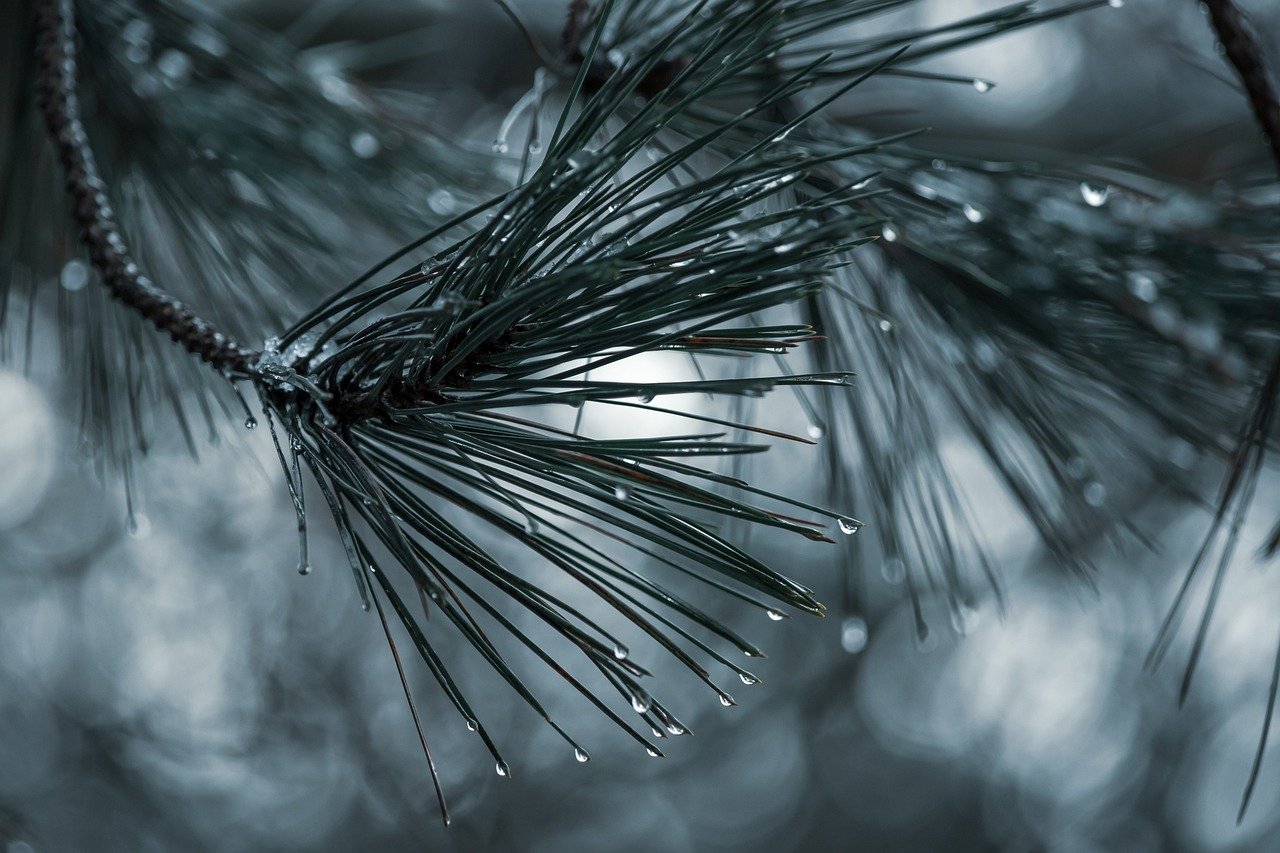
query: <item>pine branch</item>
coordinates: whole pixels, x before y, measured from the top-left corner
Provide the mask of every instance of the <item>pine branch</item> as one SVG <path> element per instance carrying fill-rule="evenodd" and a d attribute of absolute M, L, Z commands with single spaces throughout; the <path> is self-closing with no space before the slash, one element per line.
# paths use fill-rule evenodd
<path fill-rule="evenodd" d="M 256 354 L 209 323 L 173 297 L 160 290 L 142 273 L 132 258 L 115 220 L 111 204 L 82 122 L 76 82 L 76 35 L 73 0 L 41 0 L 38 7 L 36 46 L 39 69 L 39 103 L 50 136 L 55 142 L 82 239 L 110 294 L 191 353 L 217 369 L 230 374 L 247 375 Z"/>
<path fill-rule="evenodd" d="M 1237 74 L 1248 98 L 1254 117 L 1268 144 L 1276 167 L 1280 171 L 1280 95 L 1268 70 L 1255 34 L 1247 18 L 1233 0 L 1202 0 L 1217 38 L 1223 49 L 1225 58 Z"/>

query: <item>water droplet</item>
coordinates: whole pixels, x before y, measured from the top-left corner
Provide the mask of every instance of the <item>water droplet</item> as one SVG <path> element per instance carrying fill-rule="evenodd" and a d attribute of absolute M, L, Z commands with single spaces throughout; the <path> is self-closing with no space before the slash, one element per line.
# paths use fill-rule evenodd
<path fill-rule="evenodd" d="M 309 563 L 299 563 L 297 567 L 297 571 L 299 575 L 305 576 L 311 573 L 311 568 Z"/>
<path fill-rule="evenodd" d="M 825 427 L 821 424 L 811 423 L 806 430 L 810 438 L 818 439 L 823 437 L 826 433 Z"/>
<path fill-rule="evenodd" d="M 972 81 L 973 88 L 980 94 L 985 94 L 989 92 L 994 88 L 995 84 L 993 81 L 982 78 L 974 78 Z"/>
<path fill-rule="evenodd" d="M 639 714 L 647 713 L 652 708 L 652 699 L 648 694 L 641 692 L 632 693 L 631 700 L 631 704 L 634 711 Z"/>
<path fill-rule="evenodd" d="M 659 758 L 663 757 L 659 751 L 652 747 L 647 747 L 646 750 L 647 754 L 651 757 Z"/>
<path fill-rule="evenodd" d="M 616 499 L 622 501 L 628 500 L 631 496 L 632 493 L 630 487 L 625 485 L 620 484 L 615 486 L 614 493 Z"/>
<path fill-rule="evenodd" d="M 143 539 L 149 536 L 152 526 L 147 515 L 140 513 L 134 513 L 129 516 L 126 523 L 126 530 L 130 537 L 136 539 Z"/>
<path fill-rule="evenodd" d="M 898 238 L 898 231 L 892 226 L 887 224 L 882 227 L 881 233 L 883 238 L 886 242 L 895 242 Z"/>
<path fill-rule="evenodd" d="M 498 761 L 495 765 L 495 769 L 498 776 L 503 777 L 510 777 L 510 769 L 508 764 L 504 761 Z"/>
<path fill-rule="evenodd" d="M 476 720 L 472 719 L 466 719 L 466 727 L 468 731 L 473 732 L 478 731 L 478 724 Z"/>
<path fill-rule="evenodd" d="M 719 697 L 720 704 L 725 707 L 729 707 L 737 705 L 736 700 L 730 695 L 726 693 L 722 693 Z"/>
<path fill-rule="evenodd" d="M 786 618 L 786 614 L 776 610 L 770 609 L 766 610 L 766 614 L 769 619 L 773 621 L 780 621 Z"/>
<path fill-rule="evenodd" d="M 841 645 L 845 652 L 852 654 L 858 654 L 866 648 L 869 636 L 867 623 L 861 616 L 847 616 L 843 621 L 841 627 Z"/>
<path fill-rule="evenodd" d="M 851 535 L 855 534 L 862 528 L 863 524 L 857 520 L 845 518 L 840 518 L 838 521 L 838 526 L 841 532 L 846 535 Z"/>
<path fill-rule="evenodd" d="M 1110 8 L 1117 9 L 1124 7 L 1125 0 L 1108 0 L 1108 5 Z"/>
<path fill-rule="evenodd" d="M 495 140 L 492 145 L 492 149 L 495 153 L 504 154 L 509 151 L 509 146 L 506 140 L 501 138 Z"/>
<path fill-rule="evenodd" d="M 890 332 L 893 328 L 893 323 L 889 320 L 885 319 L 881 319 L 877 324 L 879 329 L 883 332 Z"/>
<path fill-rule="evenodd" d="M 760 680 L 757 677 L 750 673 L 739 673 L 739 677 L 742 683 L 749 686 L 759 684 Z"/>
<path fill-rule="evenodd" d="M 352 152 L 361 159 L 371 159 L 381 151 L 381 144 L 378 139 L 369 132 L 361 130 L 351 134 L 349 141 Z"/>
<path fill-rule="evenodd" d="M 906 570 L 905 564 L 900 558 L 894 557 L 890 557 L 885 560 L 881 569 L 881 573 L 886 582 L 896 585 L 902 583 L 905 578 Z"/>
<path fill-rule="evenodd" d="M 1093 507 L 1100 507 L 1106 502 L 1107 490 L 1105 485 L 1098 481 L 1094 481 L 1086 485 L 1083 490 L 1082 495 L 1086 503 Z"/>
<path fill-rule="evenodd" d="M 1107 202 L 1110 192 L 1110 186 L 1096 186 L 1082 181 L 1079 185 L 1079 190 L 1082 198 L 1090 207 L 1101 207 Z"/>
<path fill-rule="evenodd" d="M 74 259 L 69 261 L 62 267 L 59 277 L 61 286 L 66 290 L 74 292 L 82 289 L 87 285 L 89 278 L 89 268 L 82 260 Z"/>
<path fill-rule="evenodd" d="M 245 418 L 244 427 L 247 429 L 252 430 L 256 428 L 258 423 L 254 416 L 251 415 Z"/>
<path fill-rule="evenodd" d="M 171 81 L 179 84 L 184 82 L 189 78 L 192 67 L 191 59 L 185 52 L 174 49 L 167 49 L 159 56 L 156 62 L 156 68 L 160 73 Z"/>
<path fill-rule="evenodd" d="M 941 171 L 945 171 L 949 168 L 948 164 L 945 160 L 936 158 L 931 161 L 931 166 L 934 170 Z"/>
<path fill-rule="evenodd" d="M 673 721 L 666 723 L 666 730 L 672 735 L 677 736 L 685 734 L 687 730 L 679 724 Z"/>
<path fill-rule="evenodd" d="M 1140 271 L 1129 271 L 1126 276 L 1128 289 L 1133 296 L 1141 301 L 1149 304 L 1156 302 L 1159 296 L 1159 288 L 1154 278 L 1148 273 Z"/>
<path fill-rule="evenodd" d="M 617 660 L 625 660 L 629 655 L 629 650 L 626 646 L 619 643 L 614 643 L 613 654 Z"/>
<path fill-rule="evenodd" d="M 963 214 L 968 221 L 972 223 L 980 223 L 985 219 L 985 215 L 983 211 L 971 204 L 965 203 L 962 207 Z"/>
<path fill-rule="evenodd" d="M 435 213 L 443 215 L 453 212 L 456 206 L 455 198 L 448 189 L 440 188 L 431 192 L 427 197 L 427 203 L 430 209 Z"/>
<path fill-rule="evenodd" d="M 581 763 L 585 763 L 590 760 L 590 756 L 587 752 L 580 748 L 575 748 L 574 752 L 574 756 L 577 762 Z"/>

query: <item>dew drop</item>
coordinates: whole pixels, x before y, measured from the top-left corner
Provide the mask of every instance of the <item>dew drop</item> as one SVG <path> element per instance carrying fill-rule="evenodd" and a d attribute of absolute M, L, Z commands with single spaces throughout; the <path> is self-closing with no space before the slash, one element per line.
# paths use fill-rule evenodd
<path fill-rule="evenodd" d="M 1107 494 L 1106 486 L 1100 482 L 1094 481 L 1085 486 L 1083 490 L 1082 495 L 1086 503 L 1093 507 L 1100 507 L 1105 503 Z"/>
<path fill-rule="evenodd" d="M 786 614 L 776 610 L 770 609 L 766 610 L 766 614 L 769 619 L 773 621 L 780 621 L 786 618 Z"/>
<path fill-rule="evenodd" d="M 759 684 L 760 682 L 758 678 L 752 674 L 748 673 L 739 673 L 739 677 L 742 683 L 749 686 Z"/>
<path fill-rule="evenodd" d="M 299 563 L 297 567 L 297 571 L 299 575 L 305 576 L 310 574 L 311 568 L 309 563 Z"/>
<path fill-rule="evenodd" d="M 647 754 L 651 757 L 658 758 L 662 757 L 662 754 L 657 750 L 651 747 L 647 747 L 646 750 Z"/>
<path fill-rule="evenodd" d="M 666 725 L 667 732 L 674 736 L 682 735 L 686 733 L 686 729 L 677 723 L 673 722 L 668 722 Z"/>
<path fill-rule="evenodd" d="M 1110 192 L 1110 186 L 1096 186 L 1082 181 L 1079 185 L 1079 189 L 1082 199 L 1091 207 L 1101 207 L 1107 202 Z"/>
<path fill-rule="evenodd" d="M 506 762 L 502 761 L 498 761 L 495 766 L 495 769 L 498 776 L 503 777 L 510 777 L 510 769 Z"/>
<path fill-rule="evenodd" d="M 629 649 L 624 645 L 617 643 L 614 644 L 613 653 L 616 660 L 626 660 L 629 655 Z"/>
<path fill-rule="evenodd" d="M 370 159 L 376 156 L 381 150 L 381 144 L 374 135 L 366 131 L 361 130 L 350 134 L 349 144 L 353 153 L 360 159 Z"/>
<path fill-rule="evenodd" d="M 892 331 L 893 327 L 893 323 L 889 320 L 885 319 L 881 319 L 878 323 L 878 328 L 883 332 L 888 332 Z"/>
<path fill-rule="evenodd" d="M 736 701 L 734 700 L 732 696 L 726 693 L 722 693 L 719 697 L 720 704 L 725 707 L 729 707 L 737 705 Z"/>
<path fill-rule="evenodd" d="M 647 713 L 652 707 L 652 698 L 643 692 L 632 693 L 631 700 L 631 704 L 634 711 L 639 714 Z"/>
<path fill-rule="evenodd" d="M 492 149 L 495 153 L 504 154 L 509 151 L 509 146 L 505 139 L 496 139 L 492 145 Z"/>
<path fill-rule="evenodd" d="M 577 762 L 581 763 L 585 763 L 590 760 L 590 756 L 587 752 L 580 748 L 575 748 L 574 752 L 574 756 Z"/>
<path fill-rule="evenodd" d="M 87 285 L 89 278 L 89 268 L 83 261 L 76 259 L 68 261 L 62 268 L 58 279 L 63 289 L 74 292 L 82 289 Z"/>
<path fill-rule="evenodd" d="M 968 221 L 972 223 L 980 223 L 985 219 L 985 215 L 983 211 L 971 204 L 965 203 L 962 207 L 963 214 Z"/>
<path fill-rule="evenodd" d="M 1126 277 L 1128 289 L 1133 296 L 1143 302 L 1150 304 L 1157 301 L 1159 294 L 1159 288 L 1154 278 L 1149 273 L 1138 271 L 1130 271 Z"/>
<path fill-rule="evenodd" d="M 252 430 L 256 428 L 258 424 L 257 419 L 251 415 L 245 418 L 244 427 L 247 429 Z"/>
<path fill-rule="evenodd" d="M 858 654 L 866 648 L 869 635 L 866 620 L 859 616 L 848 616 L 843 621 L 841 627 L 841 645 L 845 652 L 851 654 Z"/>
<path fill-rule="evenodd" d="M 883 239 L 887 242 L 895 242 L 899 237 L 897 230 L 890 225 L 887 224 L 882 227 L 882 232 L 881 232 Z"/>
<path fill-rule="evenodd" d="M 825 427 L 822 424 L 810 423 L 807 429 L 807 433 L 810 438 L 818 439 L 823 437 L 826 433 Z"/>
<path fill-rule="evenodd" d="M 452 193 L 448 189 L 440 188 L 431 192 L 427 197 L 427 204 L 434 213 L 441 214 L 447 214 L 452 212 L 456 206 L 455 199 Z"/>
<path fill-rule="evenodd" d="M 631 496 L 632 493 L 630 487 L 625 485 L 620 484 L 615 486 L 614 493 L 616 499 L 622 501 L 628 500 Z"/>
<path fill-rule="evenodd" d="M 1110 8 L 1117 9 L 1124 7 L 1125 0 L 1108 0 L 1108 5 Z"/>
<path fill-rule="evenodd" d="M 149 519 L 145 514 L 139 513 L 133 513 L 128 518 L 126 524 L 126 529 L 129 536 L 135 539 L 143 539 L 150 535 L 151 529 L 151 523 Z"/>
<path fill-rule="evenodd" d="M 857 533 L 863 527 L 862 523 L 853 519 L 841 518 L 838 521 L 838 526 L 841 532 L 845 535 L 852 535 Z"/>
<path fill-rule="evenodd" d="M 478 731 L 478 722 L 472 719 L 466 719 L 466 727 L 469 732 L 474 732 Z"/>
<path fill-rule="evenodd" d="M 985 94 L 989 92 L 994 88 L 995 84 L 993 81 L 982 78 L 974 78 L 972 81 L 973 88 L 980 94 Z"/>

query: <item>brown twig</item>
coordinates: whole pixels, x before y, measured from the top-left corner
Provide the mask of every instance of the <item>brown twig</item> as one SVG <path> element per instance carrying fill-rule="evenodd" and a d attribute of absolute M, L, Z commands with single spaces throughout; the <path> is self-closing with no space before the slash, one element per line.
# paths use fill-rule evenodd
<path fill-rule="evenodd" d="M 249 374 L 258 354 L 218 330 L 177 299 L 160 290 L 138 269 L 120 232 L 81 118 L 80 104 L 77 91 L 76 32 L 72 0 L 41 0 L 37 10 L 36 48 L 39 105 L 62 166 L 75 217 L 92 262 L 112 296 L 164 332 L 188 351 L 221 371 L 237 374 Z"/>
<path fill-rule="evenodd" d="M 1216 36 L 1224 50 L 1226 59 L 1238 75 L 1249 99 L 1254 116 L 1268 143 L 1276 166 L 1280 171 L 1280 96 L 1265 64 L 1256 35 L 1244 14 L 1232 0 L 1203 0 Z"/>

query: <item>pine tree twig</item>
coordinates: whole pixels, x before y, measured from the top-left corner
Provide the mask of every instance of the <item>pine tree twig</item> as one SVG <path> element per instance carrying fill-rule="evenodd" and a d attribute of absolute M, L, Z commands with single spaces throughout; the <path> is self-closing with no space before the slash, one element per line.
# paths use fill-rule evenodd
<path fill-rule="evenodd" d="M 76 32 L 72 0 L 41 0 L 37 10 L 38 103 L 55 146 L 73 204 L 73 212 L 93 264 L 112 296 L 169 336 L 189 352 L 225 373 L 248 374 L 258 354 L 221 332 L 180 301 L 156 287 L 137 267 L 121 234 L 83 124 L 77 91 Z"/>
<path fill-rule="evenodd" d="M 1203 0 L 1216 36 L 1224 50 L 1226 59 L 1238 75 L 1248 97 L 1254 116 L 1268 143 L 1276 166 L 1280 171 L 1280 95 L 1266 67 L 1256 35 L 1244 14 L 1232 0 Z"/>

